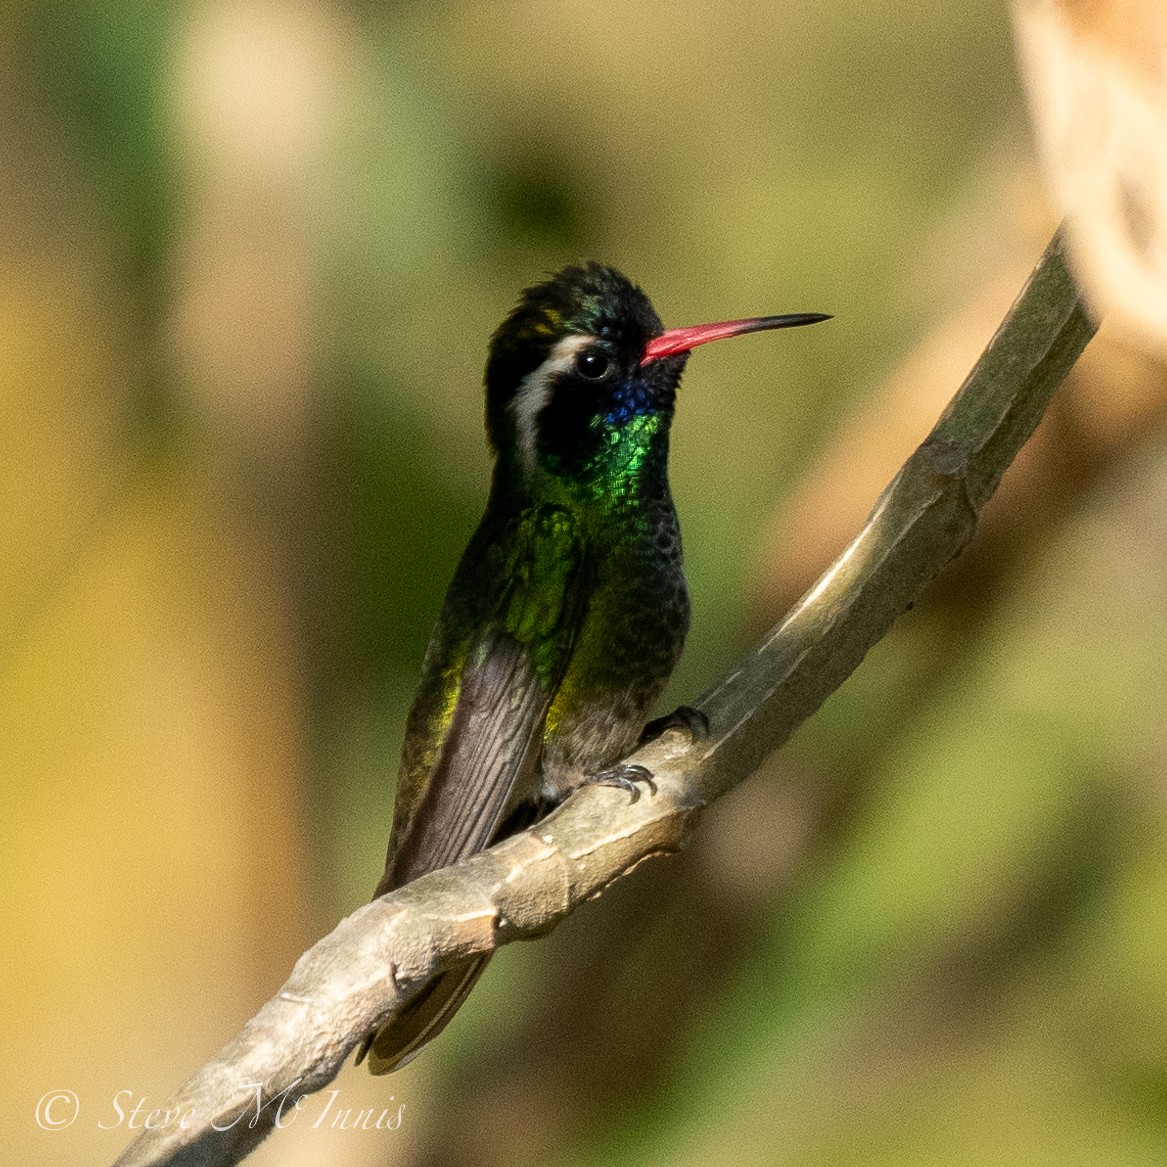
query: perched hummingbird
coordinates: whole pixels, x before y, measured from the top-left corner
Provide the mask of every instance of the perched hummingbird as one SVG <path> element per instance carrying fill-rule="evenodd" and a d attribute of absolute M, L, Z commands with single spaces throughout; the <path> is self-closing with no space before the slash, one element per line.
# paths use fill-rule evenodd
<path fill-rule="evenodd" d="M 667 481 L 668 443 L 678 383 L 690 349 L 707 342 L 751 332 L 813 323 L 828 318 L 820 313 L 763 317 L 665 331 L 646 294 L 619 272 L 595 262 L 570 268 L 527 290 L 492 338 L 486 372 L 486 429 L 496 459 L 487 509 L 458 566 L 426 654 L 421 681 L 407 723 L 386 866 L 375 896 L 471 855 L 530 822 L 585 782 L 623 786 L 635 797 L 651 777 L 643 768 L 619 764 L 641 738 L 646 715 L 678 661 L 690 620 L 678 522 Z M 392 1022 L 366 1038 L 356 1060 L 368 1055 L 372 1073 L 387 1073 L 408 1061 L 449 1021 L 486 965 L 483 957 L 435 978 Z"/>

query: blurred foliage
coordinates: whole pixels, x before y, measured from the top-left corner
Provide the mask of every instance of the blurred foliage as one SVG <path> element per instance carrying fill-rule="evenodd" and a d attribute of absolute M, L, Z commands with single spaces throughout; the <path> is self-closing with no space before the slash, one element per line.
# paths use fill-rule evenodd
<path fill-rule="evenodd" d="M 690 363 L 675 428 L 673 474 L 695 604 L 694 631 L 671 698 L 696 695 L 843 547 L 877 492 L 955 389 L 1053 228 L 1033 179 L 1005 15 L 998 4 L 752 3 L 342 5 L 296 0 L 164 4 L 55 0 L 11 5 L 0 28 L 0 482 L 0 778 L 13 810 L 2 823 L 8 985 L 5 1141 L 18 1161 L 112 1160 L 129 1133 L 97 1129 L 119 1089 L 158 1101 L 274 991 L 298 952 L 368 895 L 380 874 L 403 718 L 442 591 L 481 506 L 488 475 L 479 390 L 486 341 L 524 283 L 581 256 L 608 259 L 640 280 L 669 324 L 796 309 L 835 312 L 830 326 L 708 349 Z M 254 1163 L 444 1163 L 1155 1164 L 1164 1158 L 1167 853 L 1163 687 L 1167 624 L 1163 367 L 1103 331 L 988 515 L 978 542 L 781 756 L 709 814 L 689 853 L 646 868 L 542 943 L 502 953 L 454 1026 L 408 1070 L 386 1081 L 348 1070 L 335 1085 L 351 1107 L 405 1103 L 401 1131 L 361 1133 L 300 1125 L 273 1136 Z M 78 1092 L 82 1117 L 65 1132 L 37 1128 L 36 1099 L 63 1087 Z"/>

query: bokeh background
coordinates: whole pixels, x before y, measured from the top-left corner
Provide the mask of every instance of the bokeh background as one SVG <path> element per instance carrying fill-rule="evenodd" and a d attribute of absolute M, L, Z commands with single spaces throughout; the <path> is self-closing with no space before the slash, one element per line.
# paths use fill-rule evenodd
<path fill-rule="evenodd" d="M 0 1130 L 10 1163 L 110 1162 L 131 1137 L 114 1106 L 157 1105 L 278 988 L 299 953 L 369 895 L 380 874 L 403 720 L 433 617 L 486 493 L 480 386 L 486 340 L 525 283 L 580 257 L 605 258 L 641 281 L 669 325 L 766 312 L 828 310 L 830 325 L 703 350 L 688 367 L 674 433 L 673 476 L 696 611 L 691 642 L 668 698 L 691 699 L 772 623 L 847 542 L 884 482 L 929 427 L 993 330 L 1058 221 L 1038 174 L 1006 9 L 1000 2 L 672 3 L 371 3 L 358 0 L 13 0 L 0 13 L 0 761 L 4 1032 Z M 1106 324 L 994 501 L 974 545 L 783 753 L 711 812 L 685 855 L 649 865 L 541 942 L 505 950 L 442 1040 L 392 1079 L 346 1068 L 332 1108 L 404 1107 L 399 1130 L 334 1130 L 322 1096 L 254 1155 L 255 1164 L 1023 1164 L 1161 1164 L 1167 1154 L 1167 574 L 1165 366 Z M 38 1099 L 71 1089 L 80 1114 L 65 1130 L 37 1126 Z"/>

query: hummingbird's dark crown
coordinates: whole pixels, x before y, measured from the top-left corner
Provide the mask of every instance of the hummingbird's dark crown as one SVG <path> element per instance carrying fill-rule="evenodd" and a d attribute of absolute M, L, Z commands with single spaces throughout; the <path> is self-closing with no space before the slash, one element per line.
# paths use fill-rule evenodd
<path fill-rule="evenodd" d="M 663 324 L 645 293 L 618 270 L 591 260 L 584 266 L 568 266 L 544 282 L 524 289 L 517 304 L 492 337 L 486 378 L 488 389 L 500 395 L 514 388 L 523 377 L 543 362 L 555 342 L 570 334 L 594 335 L 639 355 L 648 339 L 663 332 Z"/>

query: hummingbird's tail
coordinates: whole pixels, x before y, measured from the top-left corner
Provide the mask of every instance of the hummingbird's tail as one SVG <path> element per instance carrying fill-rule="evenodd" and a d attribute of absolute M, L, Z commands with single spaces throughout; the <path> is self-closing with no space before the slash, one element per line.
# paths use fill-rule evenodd
<path fill-rule="evenodd" d="M 370 1072 L 376 1075 L 387 1074 L 407 1064 L 446 1026 L 472 989 L 490 959 L 489 954 L 438 976 L 389 1023 L 366 1037 L 358 1049 L 356 1065 L 368 1055 Z"/>

